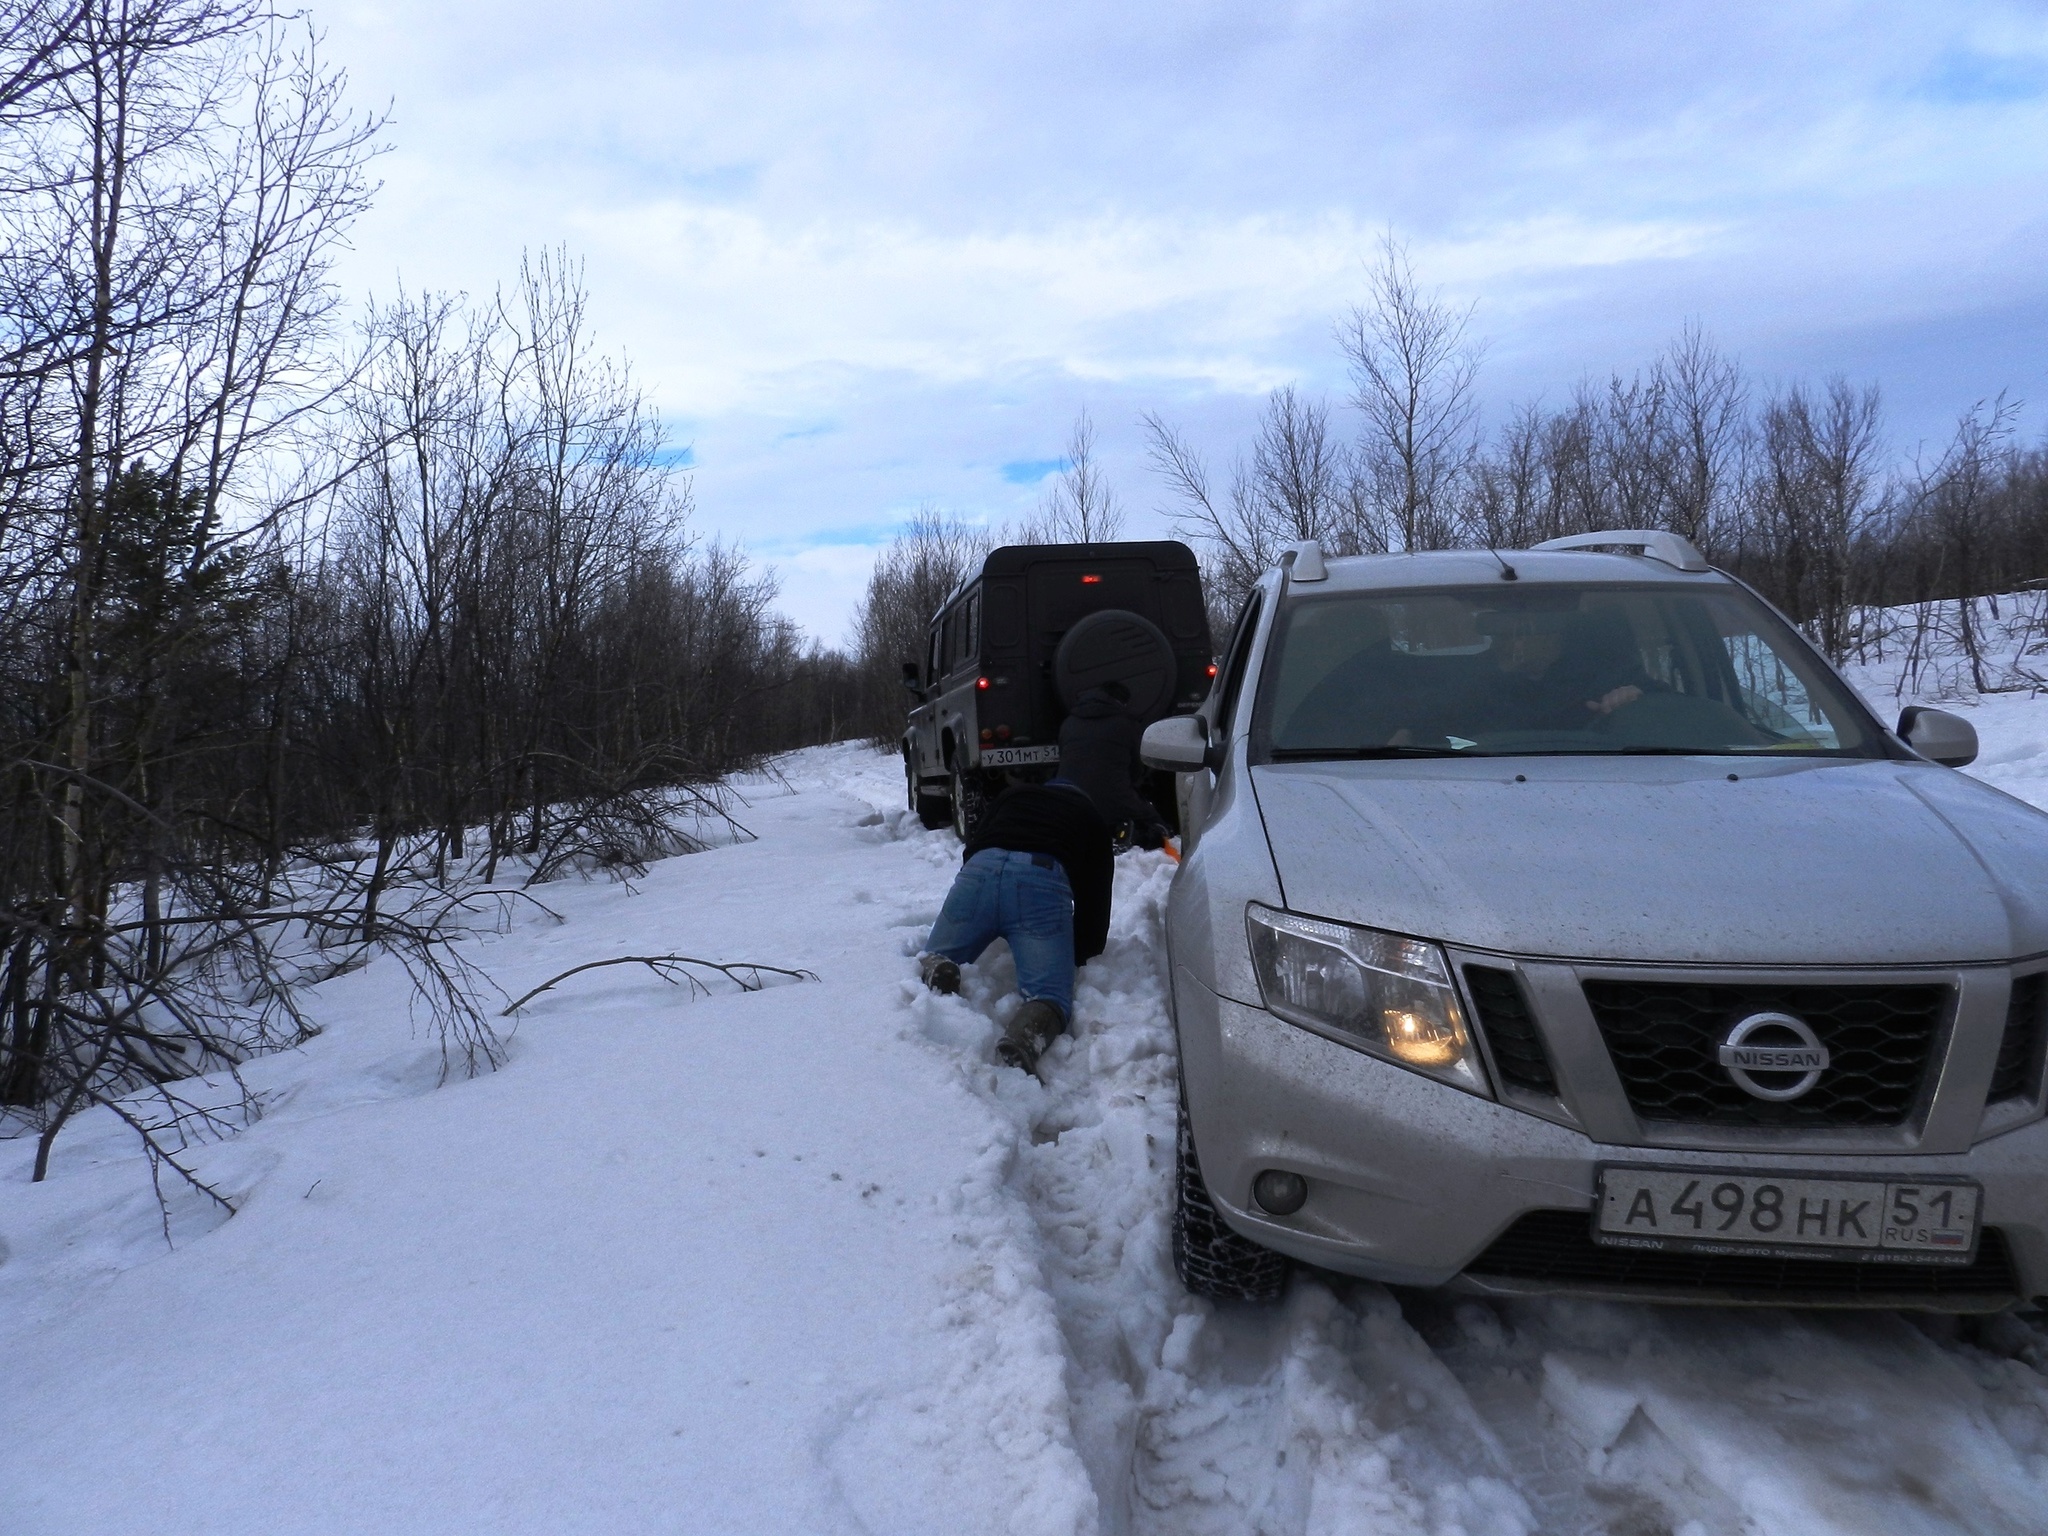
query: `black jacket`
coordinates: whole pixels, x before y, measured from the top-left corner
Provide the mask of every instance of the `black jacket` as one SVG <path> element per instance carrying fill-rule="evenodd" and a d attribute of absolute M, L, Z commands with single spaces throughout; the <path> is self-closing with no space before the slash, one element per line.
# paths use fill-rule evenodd
<path fill-rule="evenodd" d="M 964 851 L 963 860 L 989 848 L 1050 855 L 1059 861 L 1067 877 L 1075 902 L 1073 929 L 1075 961 L 1078 965 L 1104 952 L 1110 916 L 1114 857 L 1111 831 L 1085 794 L 1071 788 L 1023 785 L 1006 790 L 995 802 Z"/>
<path fill-rule="evenodd" d="M 1140 734 L 1137 724 L 1116 701 L 1093 691 L 1081 697 L 1060 727 L 1060 777 L 1081 786 L 1111 829 L 1129 821 L 1133 827 L 1135 841 L 1154 848 L 1166 829 L 1157 809 L 1138 792 L 1136 785 L 1141 768 L 1138 753 Z"/>

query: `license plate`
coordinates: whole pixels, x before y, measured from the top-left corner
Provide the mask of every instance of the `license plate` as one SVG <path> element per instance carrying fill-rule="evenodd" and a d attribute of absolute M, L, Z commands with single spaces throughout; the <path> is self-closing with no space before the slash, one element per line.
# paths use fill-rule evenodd
<path fill-rule="evenodd" d="M 1852 1176 L 1795 1176 L 1608 1165 L 1601 1167 L 1593 1236 L 1603 1246 L 1672 1251 L 1737 1252 L 1776 1257 L 1829 1257 L 1877 1262 L 1968 1263 L 1975 1257 L 1981 1200 L 1980 1187 L 1967 1181 L 1942 1179 L 1876 1179 Z"/>
<path fill-rule="evenodd" d="M 983 747 L 978 750 L 981 765 L 989 767 L 1001 767 L 1058 763 L 1060 750 L 1056 744 L 1047 746 L 997 748 Z"/>

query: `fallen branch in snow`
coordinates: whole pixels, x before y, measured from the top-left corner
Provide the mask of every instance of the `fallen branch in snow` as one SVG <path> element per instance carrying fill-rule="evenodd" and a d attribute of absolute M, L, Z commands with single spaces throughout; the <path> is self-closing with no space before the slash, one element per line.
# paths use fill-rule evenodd
<path fill-rule="evenodd" d="M 501 1017 L 509 1017 L 534 997 L 581 972 L 610 966 L 635 964 L 647 966 L 671 984 L 687 983 L 695 990 L 709 994 L 709 988 L 686 967 L 696 967 L 722 974 L 745 992 L 764 990 L 767 983 L 762 980 L 764 974 L 801 982 L 819 980 L 816 974 L 804 969 L 792 969 L 748 962 L 722 963 L 686 956 L 672 954 L 656 956 L 623 956 L 584 963 L 561 973 L 533 988 L 501 1011 Z"/>

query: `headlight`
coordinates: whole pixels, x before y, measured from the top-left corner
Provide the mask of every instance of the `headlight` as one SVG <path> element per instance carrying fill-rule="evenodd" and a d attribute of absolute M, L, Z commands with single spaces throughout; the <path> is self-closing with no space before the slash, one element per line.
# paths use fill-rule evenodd
<path fill-rule="evenodd" d="M 1443 953 L 1435 944 L 1367 928 L 1302 916 L 1252 903 L 1247 912 L 1251 954 L 1267 1008 L 1286 1020 L 1333 1034 L 1345 1043 L 1478 1094 L 1487 1091 Z"/>

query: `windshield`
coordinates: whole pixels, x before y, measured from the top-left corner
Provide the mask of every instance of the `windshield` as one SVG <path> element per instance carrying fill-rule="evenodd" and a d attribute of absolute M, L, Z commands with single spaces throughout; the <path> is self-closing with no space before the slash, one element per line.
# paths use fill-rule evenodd
<path fill-rule="evenodd" d="M 1481 589 L 1394 593 L 1337 593 L 1296 599 L 1281 615 L 1261 685 L 1254 742 L 1262 758 L 1293 758 L 1654 753 L 1883 755 L 1867 716 L 1788 628 L 1747 592 L 1735 587 L 1506 586 Z"/>

